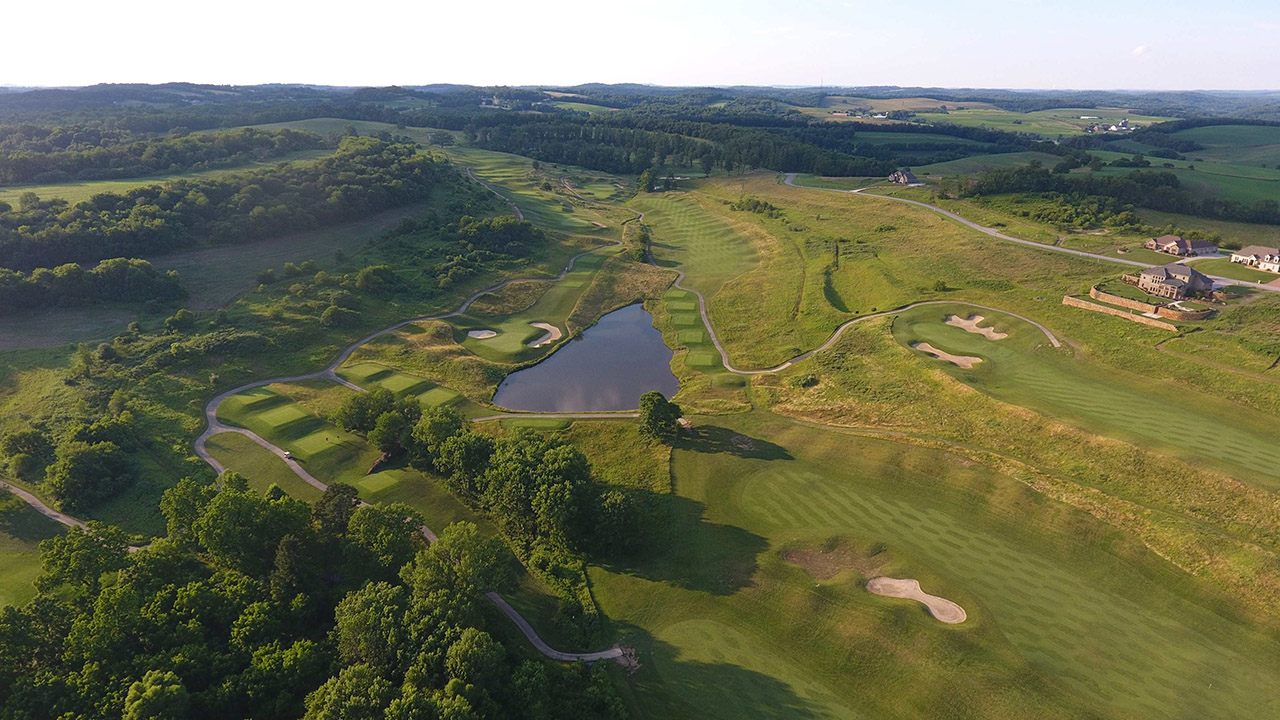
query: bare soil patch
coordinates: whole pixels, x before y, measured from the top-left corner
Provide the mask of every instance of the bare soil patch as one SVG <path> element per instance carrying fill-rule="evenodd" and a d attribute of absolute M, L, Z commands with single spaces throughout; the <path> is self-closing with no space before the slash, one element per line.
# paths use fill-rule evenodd
<path fill-rule="evenodd" d="M 485 339 L 495 337 L 497 334 L 494 330 L 482 329 L 480 330 L 472 330 L 467 333 L 468 337 L 476 339 Z"/>
<path fill-rule="evenodd" d="M 945 324 L 961 328 L 971 333 L 982 335 L 988 339 L 993 340 L 1000 340 L 1008 337 L 1007 333 L 1002 333 L 997 331 L 991 327 L 980 327 L 979 324 L 985 320 L 984 316 L 980 315 L 972 315 L 967 318 L 961 318 L 956 315 L 949 315 L 946 320 Z"/>
<path fill-rule="evenodd" d="M 832 537 L 817 548 L 796 548 L 787 550 L 782 553 L 783 560 L 801 567 L 817 580 L 829 580 L 845 570 L 853 570 L 864 576 L 875 576 L 888 560 L 887 555 L 881 554 L 884 546 L 875 546 L 869 551 L 860 550 L 854 543 Z"/>
<path fill-rule="evenodd" d="M 961 356 L 952 354 L 935 348 L 930 343 L 912 343 L 911 347 L 932 355 L 937 358 L 951 363 L 964 369 L 969 369 L 978 363 L 982 361 L 982 358 L 970 356 Z"/>
<path fill-rule="evenodd" d="M 881 596 L 914 600 L 925 605 L 933 617 L 943 623 L 956 624 L 963 622 L 967 619 L 967 614 L 960 605 L 944 598 L 926 593 L 921 589 L 918 580 L 907 578 L 902 579 L 881 576 L 872 578 L 867 583 L 868 591 Z"/>

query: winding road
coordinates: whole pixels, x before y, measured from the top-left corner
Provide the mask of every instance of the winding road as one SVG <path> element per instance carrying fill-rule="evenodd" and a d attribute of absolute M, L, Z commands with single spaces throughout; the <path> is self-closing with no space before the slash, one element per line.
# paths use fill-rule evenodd
<path fill-rule="evenodd" d="M 1158 267 L 1148 263 L 1103 255 L 1051 245 L 1009 236 L 994 228 L 981 225 L 940 207 L 919 201 L 887 195 L 869 194 L 865 192 L 868 188 L 861 188 L 847 190 L 798 184 L 795 180 L 799 173 L 784 173 L 784 184 L 791 187 L 848 194 L 855 194 L 886 199 L 919 207 L 938 214 L 972 229 L 999 239 L 1047 251 L 1077 256 L 1107 262 L 1142 268 Z M 1216 283 L 1222 285 L 1235 285 L 1257 289 L 1269 292 L 1280 292 L 1280 288 L 1272 285 L 1218 276 L 1208 275 Z"/>

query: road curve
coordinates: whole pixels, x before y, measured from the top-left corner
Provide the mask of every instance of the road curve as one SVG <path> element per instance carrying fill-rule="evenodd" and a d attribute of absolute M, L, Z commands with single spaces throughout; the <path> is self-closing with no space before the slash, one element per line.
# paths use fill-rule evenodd
<path fill-rule="evenodd" d="M 860 188 L 849 190 L 803 185 L 795 182 L 798 173 L 784 173 L 784 184 L 791 187 L 848 194 L 857 194 L 886 199 L 923 208 L 948 218 L 972 229 L 999 239 L 1046 251 L 1061 253 L 1107 262 L 1142 268 L 1157 267 L 1157 265 L 1050 245 L 1009 236 L 993 228 L 981 225 L 940 207 L 919 201 L 886 195 L 871 195 L 864 192 L 869 188 Z M 1280 288 L 1272 285 L 1218 276 L 1208 275 L 1210 279 L 1221 285 L 1234 285 L 1252 288 L 1270 292 L 1280 292 Z"/>
<path fill-rule="evenodd" d="M 86 525 L 78 519 L 60 512 L 49 507 L 34 495 L 22 489 L 0 480 L 0 489 L 7 491 L 26 503 L 42 515 L 54 521 L 69 527 L 78 527 L 85 530 Z"/>

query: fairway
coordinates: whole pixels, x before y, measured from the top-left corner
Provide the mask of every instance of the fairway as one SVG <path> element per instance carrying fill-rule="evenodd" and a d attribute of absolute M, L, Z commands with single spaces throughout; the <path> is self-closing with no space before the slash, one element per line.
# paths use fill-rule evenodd
<path fill-rule="evenodd" d="M 1280 487 L 1280 438 L 1275 418 L 1195 391 L 1111 369 L 1106 370 L 1047 348 L 1039 332 L 1022 322 L 996 313 L 987 313 L 987 322 L 1011 337 L 995 342 L 943 323 L 947 314 L 968 312 L 961 306 L 920 307 L 900 314 L 894 324 L 894 335 L 904 346 L 921 341 L 955 354 L 981 357 L 984 361 L 967 370 L 921 357 L 961 381 L 1000 400 L 1033 409 L 1077 425 L 1089 431 L 1120 438 L 1185 459 L 1198 460 L 1271 488 Z"/>
<path fill-rule="evenodd" d="M 763 705 L 781 716 L 1007 717 L 1105 715 L 1262 717 L 1276 711 L 1276 697 L 1267 690 L 1280 658 L 1274 641 L 1253 632 L 1248 624 L 1211 611 L 1213 601 L 1198 595 L 1190 579 L 1115 536 L 1113 529 L 1044 499 L 1015 481 L 946 453 L 795 424 L 757 413 L 704 420 L 699 433 L 675 452 L 674 534 L 680 544 L 638 565 L 592 571 L 600 606 L 652 651 L 652 663 L 632 680 L 640 707 L 651 717 L 745 717 Z M 931 591 L 958 602 L 969 611 L 969 621 L 950 628 L 935 621 L 921 605 L 873 596 L 860 586 L 866 574 L 848 571 L 815 585 L 811 577 L 778 558 L 778 549 L 835 537 L 858 537 L 858 546 L 887 549 L 875 572 L 920 578 Z M 911 692 L 938 672 L 946 673 L 948 691 Z M 1126 549 L 1113 555 L 1095 544 L 1105 536 Z"/>
<path fill-rule="evenodd" d="M 379 387 L 389 390 L 400 398 L 416 398 L 422 406 L 455 405 L 463 402 L 462 395 L 448 388 L 437 385 L 423 378 L 406 373 L 375 363 L 366 362 L 340 368 L 336 373 L 342 378 L 368 389 Z"/>
<path fill-rule="evenodd" d="M 42 572 L 38 546 L 41 541 L 61 534 L 65 530 L 63 526 L 47 518 L 8 492 L 0 489 L 0 609 L 24 604 L 36 595 L 35 580 Z"/>

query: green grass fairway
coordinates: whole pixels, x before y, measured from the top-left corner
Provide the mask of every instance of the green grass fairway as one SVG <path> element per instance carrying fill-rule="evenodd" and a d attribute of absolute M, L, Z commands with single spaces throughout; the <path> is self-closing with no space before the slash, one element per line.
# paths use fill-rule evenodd
<path fill-rule="evenodd" d="M 532 169 L 533 160 L 520 156 L 466 147 L 455 147 L 448 148 L 449 155 L 457 162 L 471 167 L 478 178 L 495 186 L 501 193 L 520 207 L 526 219 L 545 228 L 571 233 L 598 234 L 604 231 L 591 221 L 603 219 L 592 209 L 574 205 L 554 192 L 556 183 L 552 183 L 552 190 L 543 190 L 541 184 L 545 178 Z"/>
<path fill-rule="evenodd" d="M 209 170 L 121 179 L 71 182 L 36 186 L 0 186 L 0 201 L 18 207 L 18 197 L 27 192 L 33 192 L 43 200 L 62 199 L 74 205 L 101 193 L 124 193 L 135 188 L 161 184 L 174 180 L 185 179 L 210 179 L 270 167 L 278 163 L 302 162 L 319 158 L 331 153 L 331 150 L 301 150 L 264 161 L 259 161 Z"/>
<path fill-rule="evenodd" d="M 919 352 L 922 362 L 932 363 L 967 384 L 998 399 L 1037 410 L 1092 431 L 1191 460 L 1198 460 L 1271 488 L 1280 488 L 1280 433 L 1275 418 L 1187 388 L 1117 371 L 1107 370 L 1047 348 L 1043 335 L 1023 322 L 986 311 L 980 311 L 999 331 L 1011 333 L 1007 339 L 995 341 L 942 323 L 950 313 L 966 317 L 975 310 L 961 306 L 931 306 L 905 311 L 894 322 L 894 334 L 902 344 L 920 341 L 957 355 L 982 357 L 983 361 L 967 371 Z M 1115 320 L 1099 315 L 1099 323 Z"/>
<path fill-rule="evenodd" d="M 258 492 L 265 492 L 273 483 L 293 497 L 308 502 L 313 502 L 320 497 L 321 491 L 302 480 L 277 456 L 240 433 L 227 432 L 214 435 L 206 441 L 206 449 L 226 467 L 236 470 L 247 478 L 251 487 Z"/>
<path fill-rule="evenodd" d="M 1280 671 L 1280 645 L 1228 611 L 1217 598 L 1114 529 L 1048 500 L 1012 479 L 944 452 L 805 426 L 754 413 L 701 420 L 698 436 L 682 443 L 672 459 L 676 495 L 667 507 L 672 545 L 645 561 L 591 570 L 597 599 L 647 662 L 629 681 L 640 717 L 733 718 L 766 717 L 1265 717 L 1280 711 L 1273 688 Z M 877 597 L 863 590 L 862 578 L 879 573 L 919 578 L 927 590 L 961 603 L 970 617 L 962 626 L 942 626 L 914 603 Z M 784 551 L 842 537 L 884 552 L 863 556 L 829 580 L 818 580 L 785 559 Z"/>
<path fill-rule="evenodd" d="M 406 373 L 375 363 L 361 363 L 339 369 L 337 374 L 342 378 L 368 389 L 380 387 L 390 390 L 399 397 L 415 397 L 423 406 L 456 405 L 463 403 L 463 398 L 459 393 L 443 386 L 439 386 L 423 378 Z"/>
<path fill-rule="evenodd" d="M 275 392 L 269 386 L 251 389 L 227 398 L 219 407 L 218 418 L 224 422 L 249 429 L 278 447 L 290 451 L 296 461 L 322 482 L 358 482 L 380 453 L 365 443 L 363 438 L 337 428 L 282 394 Z"/>
<path fill-rule="evenodd" d="M 1182 130 L 1174 133 L 1174 137 L 1195 141 L 1206 148 L 1189 153 L 1188 157 L 1224 162 L 1257 165 L 1265 164 L 1274 167 L 1280 162 L 1280 127 L 1233 125 L 1219 125 Z"/>
<path fill-rule="evenodd" d="M 15 496 L 0 490 L 0 609 L 9 606 L 22 605 L 35 596 L 36 590 L 33 583 L 40 573 L 39 542 L 64 532 L 63 526 L 43 516 Z"/>

